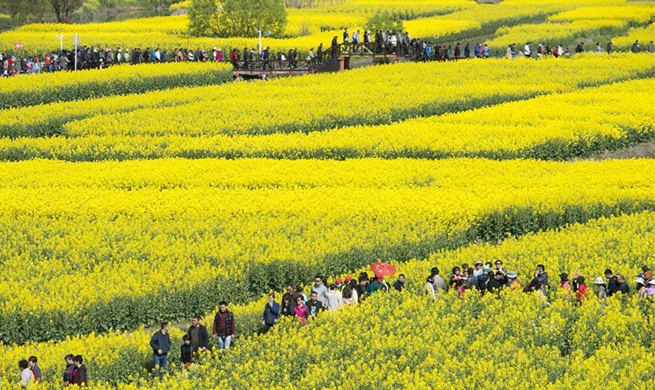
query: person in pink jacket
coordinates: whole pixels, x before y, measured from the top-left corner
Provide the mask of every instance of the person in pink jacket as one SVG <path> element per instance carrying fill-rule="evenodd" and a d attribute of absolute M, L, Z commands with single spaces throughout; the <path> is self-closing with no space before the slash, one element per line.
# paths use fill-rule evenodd
<path fill-rule="evenodd" d="M 306 323 L 308 316 L 308 312 L 307 308 L 302 299 L 302 297 L 298 297 L 296 302 L 296 306 L 294 308 L 294 313 L 298 320 L 303 326 L 307 324 Z"/>

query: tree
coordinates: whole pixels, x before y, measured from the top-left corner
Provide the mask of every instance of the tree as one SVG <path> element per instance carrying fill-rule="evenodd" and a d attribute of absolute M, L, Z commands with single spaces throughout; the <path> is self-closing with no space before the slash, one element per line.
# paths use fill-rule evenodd
<path fill-rule="evenodd" d="M 72 23 L 72 17 L 74 12 L 82 6 L 85 0 L 49 0 L 54 10 L 56 16 L 59 23 Z"/>
<path fill-rule="evenodd" d="M 0 0 L 0 6 L 5 7 L 8 11 L 11 17 L 21 23 L 25 23 L 34 19 L 41 20 L 43 14 L 49 11 L 50 7 L 47 0 Z"/>
<path fill-rule="evenodd" d="M 273 36 L 282 36 L 287 22 L 287 15 L 284 0 L 222 0 L 223 11 L 220 15 L 217 31 L 218 35 L 223 37 L 236 36 L 242 36 L 246 37 L 257 36 L 257 30 L 262 30 L 268 32 Z"/>
<path fill-rule="evenodd" d="M 365 30 L 369 30 L 373 32 L 380 30 L 385 30 L 401 32 L 403 31 L 403 23 L 402 19 L 398 16 L 386 11 L 384 12 L 379 12 L 375 14 L 369 19 L 364 27 Z"/>
<path fill-rule="evenodd" d="M 286 9 L 283 0 L 220 0 L 217 7 L 212 0 L 192 0 L 192 6 L 189 10 L 189 31 L 191 35 L 200 36 L 198 35 L 228 37 L 254 37 L 258 35 L 257 30 L 261 29 L 266 35 L 279 36 L 283 34 L 287 19 Z"/>
<path fill-rule="evenodd" d="M 215 0 L 192 0 L 191 5 L 188 10 L 189 25 L 188 29 L 191 36 L 209 36 L 216 35 L 216 33 L 212 27 L 212 21 L 215 21 L 218 17 L 218 9 Z"/>

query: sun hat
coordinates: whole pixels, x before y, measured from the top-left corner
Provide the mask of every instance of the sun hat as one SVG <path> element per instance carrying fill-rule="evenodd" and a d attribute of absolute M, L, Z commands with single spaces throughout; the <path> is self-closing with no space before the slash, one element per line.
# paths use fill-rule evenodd
<path fill-rule="evenodd" d="M 561 273 L 560 276 L 561 279 L 566 281 L 567 279 L 568 281 L 568 274 L 566 273 Z"/>
<path fill-rule="evenodd" d="M 600 285 L 602 284 L 603 286 L 605 283 L 605 282 L 603 278 L 599 276 L 595 279 L 594 283 Z"/>
<path fill-rule="evenodd" d="M 511 279 L 516 279 L 518 275 L 517 274 L 515 271 L 510 271 L 507 275 L 508 278 Z"/>

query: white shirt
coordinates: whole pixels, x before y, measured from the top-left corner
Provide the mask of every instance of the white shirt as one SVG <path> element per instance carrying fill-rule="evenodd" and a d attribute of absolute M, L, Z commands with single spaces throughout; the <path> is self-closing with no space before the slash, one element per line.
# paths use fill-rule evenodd
<path fill-rule="evenodd" d="M 22 371 L 20 376 L 21 384 L 24 388 L 25 387 L 30 383 L 32 382 L 33 378 L 33 373 L 31 369 L 27 368 Z"/>
<path fill-rule="evenodd" d="M 341 293 L 334 291 L 328 291 L 327 295 L 326 293 L 327 299 L 327 305 L 328 309 L 333 310 L 334 310 L 338 309 L 340 302 L 341 304 L 342 296 L 341 298 Z"/>

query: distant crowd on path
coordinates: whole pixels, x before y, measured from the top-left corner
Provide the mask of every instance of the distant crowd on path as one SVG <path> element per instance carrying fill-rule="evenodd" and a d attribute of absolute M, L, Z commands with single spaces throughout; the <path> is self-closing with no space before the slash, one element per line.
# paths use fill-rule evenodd
<path fill-rule="evenodd" d="M 262 332 L 266 333 L 284 318 L 292 318 L 303 326 L 323 312 L 335 311 L 341 308 L 355 305 L 373 295 L 394 290 L 401 292 L 405 289 L 405 275 L 401 273 L 391 286 L 382 275 L 369 276 L 367 272 L 362 272 L 356 279 L 350 276 L 335 279 L 330 284 L 325 276 L 316 276 L 308 298 L 302 286 L 288 285 L 279 304 L 274 293 L 269 294 L 262 315 Z M 462 296 L 471 290 L 482 294 L 497 293 L 505 289 L 529 293 L 536 292 L 547 306 L 551 288 L 550 280 L 544 265 L 538 265 L 529 282 L 523 284 L 515 271 L 508 271 L 500 259 L 493 263 L 476 261 L 472 268 L 466 264 L 454 267 L 448 281 L 443 278 L 438 267 L 433 267 L 423 286 L 424 294 L 434 301 L 451 289 Z M 234 314 L 228 310 L 228 303 L 222 300 L 214 317 L 210 332 L 202 323 L 199 315 L 193 317 L 189 328 L 183 338 L 178 357 L 186 370 L 195 362 L 202 362 L 202 353 L 216 346 L 220 350 L 229 350 L 236 336 L 236 323 Z M 573 273 L 571 279 L 566 272 L 559 275 L 559 287 L 580 305 L 593 293 L 602 301 L 618 294 L 631 295 L 631 289 L 623 275 L 613 273 L 611 269 L 606 269 L 603 276 L 596 277 L 593 282 L 595 289 L 589 287 L 584 276 L 577 272 Z M 166 322 L 151 336 L 150 345 L 153 352 L 153 378 L 162 379 L 168 369 L 172 345 L 169 333 L 170 325 Z M 66 355 L 66 367 L 63 376 L 64 383 L 82 386 L 87 386 L 87 372 L 82 356 Z M 655 283 L 652 270 L 647 266 L 643 266 L 635 281 L 635 291 L 640 299 L 655 297 Z M 32 356 L 27 360 L 20 360 L 20 384 L 25 388 L 32 384 L 42 382 L 41 371 L 37 364 L 37 357 Z"/>
<path fill-rule="evenodd" d="M 460 59 L 477 58 L 490 58 L 490 47 L 485 43 L 478 43 L 471 48 L 470 43 L 466 43 L 463 47 L 460 42 L 455 45 L 441 45 L 419 40 L 415 40 L 412 46 L 410 54 L 416 61 L 455 61 Z M 559 44 L 551 48 L 549 44 L 539 43 L 536 48 L 531 42 L 527 42 L 522 49 L 517 49 L 517 44 L 514 43 L 507 46 L 505 53 L 504 59 L 527 58 L 539 58 L 552 56 L 556 58 L 561 57 L 567 57 L 571 55 L 569 48 Z M 631 46 L 631 52 L 635 53 L 639 53 L 643 51 L 641 45 L 638 40 Z M 584 42 L 580 42 L 574 50 L 577 55 L 586 52 Z M 606 46 L 606 51 L 609 55 L 614 52 L 613 42 L 609 41 Z M 651 40 L 647 48 L 649 53 L 655 53 L 655 45 Z M 604 53 L 603 47 L 598 41 L 594 52 L 599 53 Z"/>
<path fill-rule="evenodd" d="M 432 268 L 431 273 L 427 278 L 423 288 L 426 295 L 435 299 L 441 294 L 451 289 L 455 290 L 460 296 L 471 290 L 478 291 L 482 293 L 496 293 L 506 288 L 516 291 L 522 291 L 528 293 L 536 291 L 546 303 L 551 289 L 549 278 L 544 265 L 538 265 L 533 275 L 528 283 L 523 284 L 515 271 L 507 271 L 501 260 L 496 260 L 494 267 L 490 261 L 485 264 L 478 260 L 472 268 L 465 264 L 460 267 L 454 267 L 448 283 L 440 274 L 440 270 L 436 267 Z M 609 298 L 619 292 L 625 295 L 630 294 L 630 288 L 624 276 L 613 273 L 611 269 L 606 269 L 604 275 L 607 281 L 601 276 L 596 277 L 593 282 L 596 287 L 595 294 L 601 299 Z M 569 297 L 575 296 L 576 301 L 581 304 L 590 295 L 590 290 L 583 275 L 576 271 L 570 280 L 568 273 L 560 273 L 560 287 L 565 291 L 570 291 Z M 639 298 L 646 299 L 655 295 L 655 283 L 652 270 L 647 266 L 643 266 L 635 281 L 635 291 Z"/>
<path fill-rule="evenodd" d="M 254 69 L 287 69 L 308 68 L 320 65 L 328 59 L 328 53 L 321 42 L 316 49 L 312 48 L 306 53 L 301 53 L 297 48 L 286 51 L 274 51 L 267 47 L 259 49 L 245 47 L 241 50 L 234 48 L 224 53 L 221 48 L 214 47 L 209 51 L 199 48 L 195 50 L 176 48 L 171 52 L 158 48 L 133 49 L 85 47 L 74 50 L 64 50 L 43 55 L 29 55 L 18 58 L 5 52 L 0 53 L 0 70 L 3 77 L 50 72 L 95 69 L 100 69 L 115 65 L 175 62 L 230 62 L 235 69 L 249 70 Z M 405 56 L 415 61 L 452 61 L 471 58 L 489 58 L 492 52 L 486 43 L 470 44 L 472 43 L 439 44 L 426 40 L 412 38 L 409 33 L 385 30 L 379 30 L 373 33 L 369 30 L 350 32 L 345 28 L 340 41 L 338 36 L 333 37 L 330 48 L 329 57 L 335 57 L 341 54 L 360 54 Z M 517 44 L 509 44 L 506 51 L 504 58 L 511 59 L 519 57 L 536 58 L 549 56 L 564 57 L 572 55 L 569 49 L 561 44 L 552 47 L 548 44 L 540 43 L 535 47 L 529 42 L 517 50 Z M 631 47 L 631 52 L 636 53 L 644 51 L 655 54 L 655 46 L 651 40 L 647 47 L 643 49 L 637 39 Z M 615 52 L 611 39 L 604 48 L 597 42 L 595 52 Z M 583 41 L 575 47 L 574 53 L 586 52 Z"/>

